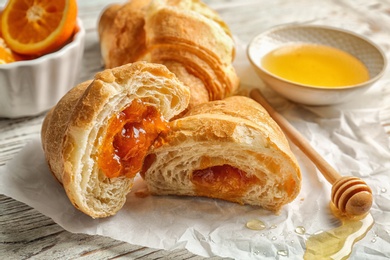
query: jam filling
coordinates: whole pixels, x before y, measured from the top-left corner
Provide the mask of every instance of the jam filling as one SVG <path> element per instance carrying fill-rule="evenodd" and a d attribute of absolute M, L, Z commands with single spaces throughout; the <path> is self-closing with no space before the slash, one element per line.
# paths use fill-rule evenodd
<path fill-rule="evenodd" d="M 252 185 L 260 184 L 259 179 L 254 176 L 248 177 L 244 171 L 229 165 L 225 164 L 218 166 L 213 166 L 205 169 L 192 171 L 193 172 L 190 178 L 195 187 L 197 195 L 223 199 L 232 200 L 236 197 L 242 196 Z"/>
<path fill-rule="evenodd" d="M 101 146 L 98 161 L 98 166 L 108 178 L 123 176 L 131 178 L 135 176 L 142 168 L 143 162 L 149 148 L 161 132 L 168 130 L 168 122 L 165 121 L 155 107 L 146 105 L 140 100 L 134 100 L 131 104 L 118 114 L 110 119 L 106 135 Z"/>

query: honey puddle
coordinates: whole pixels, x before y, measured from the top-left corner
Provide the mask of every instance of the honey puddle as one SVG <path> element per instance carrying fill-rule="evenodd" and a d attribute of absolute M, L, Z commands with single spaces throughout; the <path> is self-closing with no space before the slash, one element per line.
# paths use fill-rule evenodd
<path fill-rule="evenodd" d="M 355 243 L 363 238 L 373 226 L 374 220 L 370 213 L 362 217 L 353 219 L 340 215 L 334 205 L 330 202 L 330 206 L 333 213 L 342 223 L 339 227 L 326 231 L 317 232 L 309 237 L 306 242 L 306 250 L 303 259 L 307 260 L 318 259 L 333 259 L 338 260 L 347 259 L 351 253 Z M 274 225 L 267 227 L 265 223 L 258 219 L 251 219 L 246 224 L 247 228 L 252 230 L 263 231 L 267 229 L 272 229 L 278 227 Z M 303 235 L 307 234 L 304 226 L 297 226 L 294 230 L 296 234 Z M 276 253 L 281 256 L 288 256 L 288 251 L 284 250 L 280 250 Z M 277 238 L 274 235 L 271 240 L 276 242 Z M 264 232 L 260 236 L 265 237 Z"/>
<path fill-rule="evenodd" d="M 364 237 L 374 224 L 374 220 L 371 214 L 367 214 L 364 218 L 351 220 L 351 219 L 340 217 L 339 218 L 343 224 L 339 227 L 310 236 L 306 242 L 306 251 L 303 258 L 307 260 L 314 259 L 347 259 L 352 251 L 353 245 Z"/>

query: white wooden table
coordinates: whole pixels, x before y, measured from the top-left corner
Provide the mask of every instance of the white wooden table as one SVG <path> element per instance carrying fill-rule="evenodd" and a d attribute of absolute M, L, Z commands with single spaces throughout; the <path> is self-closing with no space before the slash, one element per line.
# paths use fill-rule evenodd
<path fill-rule="evenodd" d="M 105 259 L 118 258 L 141 259 L 203 259 L 183 249 L 172 251 L 167 251 L 133 245 L 104 237 L 70 233 L 66 231 L 47 217 L 30 207 L 4 195 L 0 195 L 0 259 L 24 259 L 28 258 L 47 259 Z M 378 43 L 390 57 L 390 0 L 277 0 L 273 1 L 261 0 L 208 0 L 207 3 L 221 14 L 230 27 L 232 31 L 242 42 L 246 43 L 256 34 L 273 25 L 290 22 L 299 22 L 322 23 L 338 26 L 353 30 L 357 29 Z M 5 165 L 30 140 L 39 136 L 41 125 L 44 115 L 15 119 L 0 119 L 0 167 Z M 95 73 L 103 68 L 100 62 L 100 56 L 96 27 L 98 18 L 101 11 L 109 2 L 122 2 L 103 0 L 79 0 L 79 16 L 83 20 L 87 33 L 82 71 L 78 82 L 91 78 Z M 390 104 L 382 108 L 381 119 L 386 132 L 390 135 Z M 383 95 L 390 95 L 390 90 L 386 90 Z M 1 0 L 0 3 L 2 7 L 5 1 Z M 354 27 L 359 23 L 359 28 Z"/>

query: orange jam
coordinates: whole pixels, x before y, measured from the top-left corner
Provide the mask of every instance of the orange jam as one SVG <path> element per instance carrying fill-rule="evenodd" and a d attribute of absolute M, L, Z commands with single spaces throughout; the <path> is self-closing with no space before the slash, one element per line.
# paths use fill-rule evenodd
<path fill-rule="evenodd" d="M 190 178 L 196 189 L 197 195 L 229 200 L 234 200 L 234 198 L 242 195 L 252 186 L 256 184 L 260 184 L 259 179 L 254 176 L 248 177 L 246 173 L 239 169 L 229 165 L 225 164 L 220 166 L 215 166 L 200 170 L 195 170 L 192 174 Z"/>
<path fill-rule="evenodd" d="M 144 159 L 150 146 L 160 133 L 168 130 L 168 123 L 162 117 L 155 107 L 146 105 L 140 100 L 134 100 L 130 105 L 117 115 L 110 119 L 106 135 L 100 149 L 100 153 L 98 159 L 98 165 L 107 177 L 111 178 L 121 176 L 133 177 L 141 170 Z"/>

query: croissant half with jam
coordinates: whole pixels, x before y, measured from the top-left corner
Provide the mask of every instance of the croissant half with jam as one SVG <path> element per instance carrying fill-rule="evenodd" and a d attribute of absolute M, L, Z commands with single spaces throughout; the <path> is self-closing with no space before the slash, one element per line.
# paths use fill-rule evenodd
<path fill-rule="evenodd" d="M 205 103 L 194 107 L 181 118 L 170 122 L 170 131 L 161 134 L 152 147 L 145 160 L 141 174 L 146 181 L 150 193 L 156 195 L 178 195 L 211 197 L 243 204 L 257 205 L 269 210 L 277 212 L 287 203 L 291 202 L 299 193 L 301 185 L 301 173 L 297 162 L 282 131 L 269 115 L 264 108 L 250 98 L 239 96 L 233 96 L 222 100 Z"/>
<path fill-rule="evenodd" d="M 155 140 L 159 134 L 169 130 L 168 121 L 183 111 L 188 106 L 190 95 L 189 89 L 185 86 L 163 65 L 138 62 L 111 69 L 96 74 L 94 80 L 82 83 L 69 91 L 47 115 L 43 121 L 41 136 L 43 149 L 51 171 L 63 186 L 69 199 L 75 207 L 94 218 L 104 217 L 112 215 L 121 209 L 132 186 L 135 175 L 141 170 L 143 161 L 150 146 Z"/>
<path fill-rule="evenodd" d="M 139 60 L 163 64 L 171 71 L 186 85 L 191 89 L 190 108 L 194 105 L 212 100 L 219 100 L 236 93 L 239 84 L 239 80 L 232 65 L 235 53 L 234 42 L 228 27 L 216 12 L 199 0 L 132 0 L 122 5 L 109 5 L 102 14 L 99 21 L 99 34 L 102 57 L 106 67 L 110 68 Z"/>

